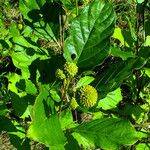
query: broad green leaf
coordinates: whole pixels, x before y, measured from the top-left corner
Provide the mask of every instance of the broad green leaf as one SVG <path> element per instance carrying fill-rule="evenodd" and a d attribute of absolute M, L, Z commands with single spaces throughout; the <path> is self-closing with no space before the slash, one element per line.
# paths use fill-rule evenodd
<path fill-rule="evenodd" d="M 72 112 L 69 110 L 65 110 L 63 111 L 62 111 L 59 117 L 60 122 L 62 130 L 63 129 L 64 130 L 70 127 L 71 124 L 73 124 L 73 119 Z"/>
<path fill-rule="evenodd" d="M 89 140 L 83 136 L 81 135 L 80 134 L 80 133 L 75 132 L 71 134 L 73 135 L 72 136 L 77 140 L 79 145 L 81 146 L 79 147 L 84 147 L 84 149 L 95 149 L 95 147 L 94 142 Z"/>
<path fill-rule="evenodd" d="M 146 37 L 145 46 L 150 46 L 150 36 L 148 36 Z"/>
<path fill-rule="evenodd" d="M 28 79 L 24 80 L 26 79 L 21 79 L 20 81 L 16 83 L 16 87 L 19 88 L 17 89 L 23 92 L 24 91 L 28 94 L 34 95 L 37 94 L 37 90 L 35 86 L 31 81 L 32 80 L 26 80 Z"/>
<path fill-rule="evenodd" d="M 54 101 L 59 102 L 61 101 L 61 99 L 57 92 L 58 91 L 52 90 L 50 90 L 50 95 Z"/>
<path fill-rule="evenodd" d="M 25 94 L 20 96 L 20 93 L 19 95 L 15 93 L 10 91 L 10 94 L 12 106 L 15 112 L 19 117 L 23 118 L 31 116 L 31 114 L 29 110 L 28 110 L 30 106 L 29 104 L 33 102 L 34 98 L 34 96 L 28 95 Z"/>
<path fill-rule="evenodd" d="M 122 51 L 119 47 L 111 47 L 111 55 L 115 57 L 119 57 L 123 59 L 121 60 L 127 60 L 129 58 L 133 58 L 136 56 L 132 53 L 134 52 L 129 51 L 131 52 L 126 51 Z"/>
<path fill-rule="evenodd" d="M 81 146 L 80 148 L 79 145 L 77 141 L 77 139 L 76 141 L 74 137 L 73 139 L 73 136 L 69 133 L 67 131 L 65 135 L 67 139 L 67 144 L 65 146 L 65 150 L 81 150 Z"/>
<path fill-rule="evenodd" d="M 9 133 L 9 138 L 11 145 L 13 145 L 16 149 L 27 150 L 28 150 L 28 145 L 24 146 L 26 145 L 23 145 L 25 138 L 25 131 L 22 125 L 21 125 L 15 121 L 11 120 L 7 118 L 1 117 L 0 120 L 0 134 L 2 130 L 3 131 L 6 131 L 7 133 L 8 135 Z M 1 143 L 0 141 L 0 145 L 1 147 Z M 1 138 L 0 140 L 1 142 Z"/>
<path fill-rule="evenodd" d="M 93 84 L 99 92 L 101 98 L 107 94 L 109 92 L 113 91 L 119 87 L 123 81 L 124 80 L 128 78 L 132 73 L 132 72 L 134 69 L 138 69 L 145 65 L 146 61 L 144 58 L 130 58 L 125 61 L 118 61 L 117 63 L 113 64 L 110 66 L 105 70 L 94 80 Z"/>
<path fill-rule="evenodd" d="M 149 150 L 150 148 L 150 144 L 148 143 L 141 143 L 136 146 L 136 150 Z"/>
<path fill-rule="evenodd" d="M 135 38 L 134 40 L 135 36 L 134 38 L 131 32 L 130 34 L 130 31 L 121 29 L 122 28 L 116 27 L 114 33 L 112 37 L 119 40 L 123 46 L 129 47 L 133 47 L 133 45 L 135 41 Z"/>
<path fill-rule="evenodd" d="M 62 10 L 61 6 L 57 3 L 51 3 L 54 1 L 38 0 L 31 0 L 33 1 L 25 0 L 20 0 L 19 3 L 19 7 L 21 12 L 26 20 L 25 21 L 26 25 L 32 27 L 36 34 L 42 38 L 52 39 L 52 40 L 56 42 L 56 37 L 60 36 L 59 35 L 59 14 Z"/>
<path fill-rule="evenodd" d="M 17 25 L 16 24 L 12 24 L 9 30 L 11 35 L 14 37 L 19 36 L 19 30 L 17 29 Z"/>
<path fill-rule="evenodd" d="M 83 124 L 74 129 L 74 133 L 77 133 L 87 141 L 94 143 L 96 147 L 103 148 L 101 149 L 117 150 L 123 145 L 131 145 L 135 143 L 138 139 L 138 134 L 131 124 L 126 120 L 119 119 L 113 118 L 105 118 L 101 119 L 97 119 L 85 124 Z M 76 140 L 78 140 L 77 138 Z"/>
<path fill-rule="evenodd" d="M 145 1 L 143 0 L 137 0 L 137 3 L 143 3 Z"/>
<path fill-rule="evenodd" d="M 25 90 L 27 94 L 29 94 L 33 95 L 37 94 L 37 90 L 35 85 L 29 80 L 25 80 L 26 84 L 26 86 Z"/>
<path fill-rule="evenodd" d="M 0 117 L 3 116 L 5 116 L 8 112 L 8 110 L 6 106 L 3 101 L 0 100 Z"/>
<path fill-rule="evenodd" d="M 93 80 L 94 82 L 94 77 L 88 76 L 87 76 L 80 78 L 80 79 L 77 83 L 76 87 L 78 88 L 82 86 L 90 84 Z"/>
<path fill-rule="evenodd" d="M 57 115 L 52 114 L 49 104 L 50 102 L 48 101 L 52 101 L 49 97 L 49 93 L 47 89 L 42 87 L 39 95 L 36 100 L 33 111 L 33 121 L 28 131 L 28 137 L 32 138 L 34 140 L 44 144 L 48 147 L 52 147 L 54 149 L 59 150 L 60 148 L 60 146 L 62 150 L 66 140 L 65 138 L 58 118 Z"/>
<path fill-rule="evenodd" d="M 118 103 L 122 100 L 121 89 L 120 88 L 116 89 L 116 90 L 109 93 L 107 95 L 104 99 L 100 99 L 99 103 L 98 104 L 98 108 L 101 108 L 105 110 L 108 110 L 116 107 Z"/>
<path fill-rule="evenodd" d="M 21 76 L 15 73 L 9 73 L 7 76 L 9 82 L 8 86 L 8 90 L 9 90 L 17 94 L 18 94 L 18 90 L 16 86 L 16 83 L 19 82 L 20 78 L 21 80 Z M 23 93 L 19 94 L 19 95 L 23 95 L 21 94 Z"/>
<path fill-rule="evenodd" d="M 129 118 L 129 116 L 133 118 L 133 119 L 137 121 L 142 119 L 140 118 L 144 116 L 143 115 L 144 112 L 140 106 L 132 105 L 134 104 L 129 104 L 127 103 L 123 108 L 119 110 L 119 113 L 122 115 L 128 116 Z"/>
<path fill-rule="evenodd" d="M 103 1 L 95 0 L 94 2 L 89 5 L 86 6 L 77 18 L 76 18 L 72 21 L 71 26 L 70 36 L 66 39 L 64 47 L 64 56 L 67 61 L 72 61 L 78 64 L 78 66 L 83 67 L 92 67 L 98 64 L 101 64 L 105 58 L 109 55 L 109 45 L 110 41 L 109 39 L 112 34 L 114 30 L 114 28 L 115 16 L 113 8 L 111 4 Z"/>
<path fill-rule="evenodd" d="M 144 68 L 145 73 L 150 79 L 150 68 Z"/>
<path fill-rule="evenodd" d="M 124 44 L 125 46 L 125 41 L 120 28 L 119 27 L 115 28 L 115 29 L 114 33 L 112 37 L 119 40 L 123 46 Z"/>

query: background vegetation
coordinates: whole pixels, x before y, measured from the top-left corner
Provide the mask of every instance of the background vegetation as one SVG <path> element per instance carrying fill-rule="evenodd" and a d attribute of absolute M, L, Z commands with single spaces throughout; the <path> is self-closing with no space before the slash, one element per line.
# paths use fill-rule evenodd
<path fill-rule="evenodd" d="M 29 0 L 1 0 L 0 3 L 0 150 L 10 150 L 14 149 L 21 150 L 42 150 L 46 149 L 55 150 L 81 150 L 93 150 L 97 149 L 112 150 L 150 150 L 150 1 L 146 0 Z M 86 92 L 83 95 L 82 91 Z"/>

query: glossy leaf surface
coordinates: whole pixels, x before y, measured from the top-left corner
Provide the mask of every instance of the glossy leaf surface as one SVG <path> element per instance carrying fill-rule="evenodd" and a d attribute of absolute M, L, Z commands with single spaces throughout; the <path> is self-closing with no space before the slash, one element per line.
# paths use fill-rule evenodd
<path fill-rule="evenodd" d="M 114 12 L 112 5 L 110 3 L 106 3 L 103 1 L 95 0 L 93 3 L 85 7 L 81 13 L 78 17 L 74 19 L 71 25 L 71 30 L 69 38 L 65 41 L 64 52 L 64 56 L 67 61 L 73 61 L 79 65 L 77 66 L 84 67 L 92 67 L 103 62 L 103 61 L 109 54 L 109 39 L 112 34 L 114 30 L 115 15 Z"/>

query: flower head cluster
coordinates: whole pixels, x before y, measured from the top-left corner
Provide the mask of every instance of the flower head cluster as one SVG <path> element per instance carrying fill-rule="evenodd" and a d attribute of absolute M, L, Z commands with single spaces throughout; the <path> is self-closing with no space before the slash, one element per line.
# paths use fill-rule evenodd
<path fill-rule="evenodd" d="M 71 62 L 66 62 L 64 66 L 64 71 L 67 77 L 73 77 L 77 74 L 78 70 L 78 68 L 76 64 Z"/>
<path fill-rule="evenodd" d="M 56 72 L 56 77 L 62 80 L 66 78 L 66 77 L 62 70 L 61 69 L 57 69 Z"/>
<path fill-rule="evenodd" d="M 89 85 L 84 85 L 86 86 L 81 87 L 78 92 L 79 100 L 79 105 L 80 105 L 86 108 L 91 108 L 92 107 L 97 103 L 98 95 L 97 91 L 93 86 Z"/>

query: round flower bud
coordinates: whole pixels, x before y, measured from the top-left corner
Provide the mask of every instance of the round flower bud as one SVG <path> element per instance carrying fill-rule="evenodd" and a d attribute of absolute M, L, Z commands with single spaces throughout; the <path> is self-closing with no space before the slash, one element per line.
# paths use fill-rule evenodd
<path fill-rule="evenodd" d="M 19 22 L 18 26 L 19 30 L 22 30 L 23 28 L 23 24 L 20 24 Z"/>
<path fill-rule="evenodd" d="M 79 105 L 80 105 L 86 108 L 90 108 L 94 106 L 96 103 L 98 98 L 98 94 L 96 89 L 93 87 L 89 85 L 86 85 L 80 88 L 78 93 L 79 97 Z"/>
<path fill-rule="evenodd" d="M 66 75 L 66 76 L 73 77 L 77 74 L 78 70 L 78 68 L 76 64 L 70 62 L 66 62 L 64 66 L 64 71 Z"/>
<path fill-rule="evenodd" d="M 66 77 L 62 70 L 61 69 L 57 69 L 56 72 L 56 77 L 62 80 L 66 78 Z"/>
<path fill-rule="evenodd" d="M 79 105 L 78 104 L 75 98 L 72 98 L 70 102 L 70 104 L 71 108 L 75 110 Z"/>

